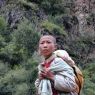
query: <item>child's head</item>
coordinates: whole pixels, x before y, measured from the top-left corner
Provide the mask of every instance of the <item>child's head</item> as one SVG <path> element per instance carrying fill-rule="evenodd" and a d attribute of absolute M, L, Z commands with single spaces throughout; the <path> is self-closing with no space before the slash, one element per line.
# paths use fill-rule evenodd
<path fill-rule="evenodd" d="M 44 35 L 40 38 L 39 45 L 39 50 L 40 54 L 44 56 L 46 58 L 47 58 L 55 51 L 56 47 L 56 40 L 53 36 L 49 35 Z"/>

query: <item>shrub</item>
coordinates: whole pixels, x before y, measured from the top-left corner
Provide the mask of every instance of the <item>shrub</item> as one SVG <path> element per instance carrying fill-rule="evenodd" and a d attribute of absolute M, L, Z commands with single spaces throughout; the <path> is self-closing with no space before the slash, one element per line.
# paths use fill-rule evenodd
<path fill-rule="evenodd" d="M 63 28 L 53 23 L 48 21 L 44 21 L 44 23 L 43 21 L 41 25 L 43 29 L 44 30 L 50 32 L 52 34 L 61 34 L 65 36 L 66 36 L 66 33 Z"/>
<path fill-rule="evenodd" d="M 5 17 L 0 16 L 0 31 L 6 27 L 6 22 L 4 18 Z"/>
<path fill-rule="evenodd" d="M 39 39 L 39 33 L 37 33 L 35 29 L 32 25 L 28 20 L 24 20 L 24 22 L 23 20 L 21 24 L 19 24 L 17 31 L 16 29 L 12 35 L 13 39 L 14 42 L 20 46 L 21 46 L 22 49 L 24 47 L 27 51 L 29 55 L 32 55 L 33 53 L 37 48 L 37 43 Z"/>
<path fill-rule="evenodd" d="M 93 63 L 89 63 L 87 67 L 87 68 L 84 69 L 83 72 L 85 80 L 83 89 L 82 94 L 83 95 L 91 95 L 89 94 L 94 95 L 95 93 L 95 74 L 94 73 L 95 69 L 94 71 L 95 67 L 95 60 Z M 88 67 L 89 67 L 89 68 L 88 69 Z"/>

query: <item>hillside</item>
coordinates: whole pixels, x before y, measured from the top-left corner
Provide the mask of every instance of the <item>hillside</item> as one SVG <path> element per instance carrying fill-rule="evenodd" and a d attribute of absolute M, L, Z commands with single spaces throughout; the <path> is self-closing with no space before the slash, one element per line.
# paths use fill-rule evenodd
<path fill-rule="evenodd" d="M 34 82 L 37 75 L 37 70 L 36 68 L 40 60 L 39 56 L 37 53 L 37 46 L 39 38 L 42 34 L 50 34 L 55 36 L 57 40 L 58 45 L 58 49 L 65 49 L 70 55 L 83 72 L 85 80 L 85 84 L 82 91 L 81 95 L 94 95 L 95 93 L 95 74 L 94 76 L 95 66 L 95 1 L 93 0 L 15 0 L 0 0 L 0 95 L 7 94 L 5 95 L 10 95 L 11 92 L 12 94 L 13 95 L 35 95 L 35 91 Z"/>

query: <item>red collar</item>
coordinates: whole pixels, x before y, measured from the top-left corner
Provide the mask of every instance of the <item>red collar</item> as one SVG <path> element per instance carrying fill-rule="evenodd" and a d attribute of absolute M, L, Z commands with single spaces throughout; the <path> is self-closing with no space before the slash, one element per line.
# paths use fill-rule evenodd
<path fill-rule="evenodd" d="M 43 66 L 47 68 L 50 67 L 51 64 L 54 59 L 54 58 L 48 62 L 44 62 Z"/>

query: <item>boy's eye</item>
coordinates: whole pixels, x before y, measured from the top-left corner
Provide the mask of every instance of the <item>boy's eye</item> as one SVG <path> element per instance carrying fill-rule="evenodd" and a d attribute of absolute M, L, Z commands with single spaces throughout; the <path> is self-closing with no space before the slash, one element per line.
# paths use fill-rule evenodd
<path fill-rule="evenodd" d="M 47 43 L 52 43 L 48 41 Z"/>
<path fill-rule="evenodd" d="M 42 41 L 40 44 L 44 44 Z"/>

